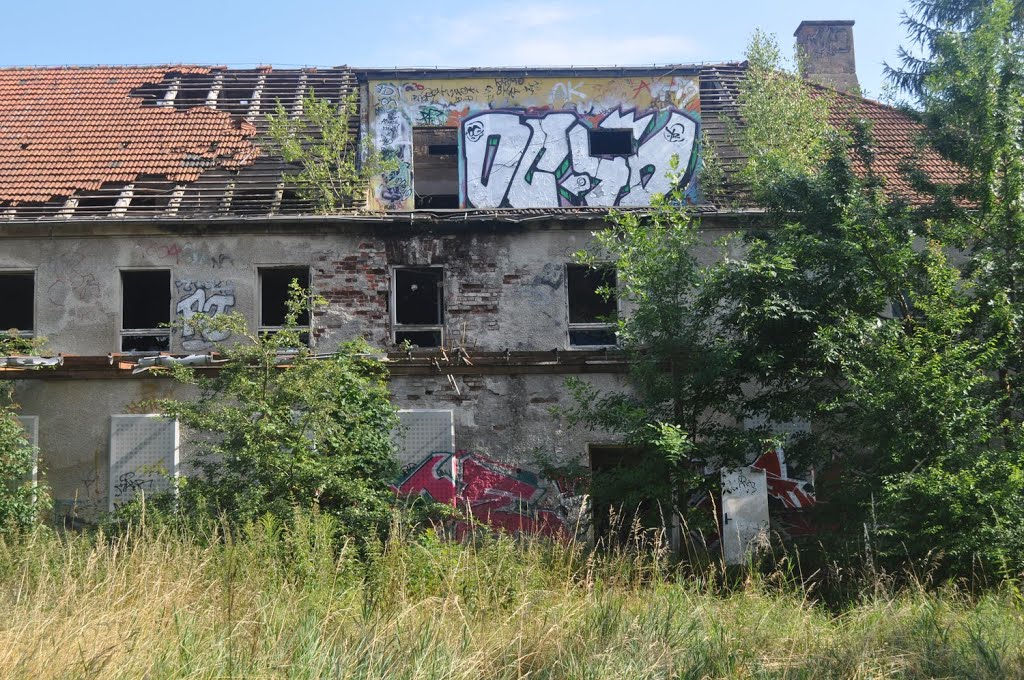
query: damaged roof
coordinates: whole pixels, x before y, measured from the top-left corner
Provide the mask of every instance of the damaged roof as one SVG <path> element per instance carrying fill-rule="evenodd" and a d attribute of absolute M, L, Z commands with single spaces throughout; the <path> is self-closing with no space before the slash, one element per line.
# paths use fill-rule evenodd
<path fill-rule="evenodd" d="M 358 80 L 372 74 L 341 67 L 326 69 L 231 69 L 216 66 L 172 65 L 155 67 L 0 68 L 0 221 L 91 218 L 196 219 L 309 215 L 316 211 L 313 200 L 303 198 L 282 179 L 287 165 L 268 150 L 266 117 L 279 104 L 295 116 L 301 115 L 302 97 L 311 92 L 338 104 L 358 91 Z M 835 95 L 831 107 L 832 123 L 843 127 L 854 117 L 870 121 L 876 141 L 876 168 L 894 192 L 916 197 L 901 168 L 911 157 L 918 159 L 933 182 L 956 182 L 959 169 L 933 152 L 920 152 L 916 141 L 922 127 L 903 112 L 880 103 L 828 90 Z M 734 176 L 746 159 L 731 138 L 731 130 L 742 124 L 738 112 L 738 92 L 746 67 L 741 62 L 665 68 L 699 74 L 702 128 L 718 155 L 726 174 L 724 203 L 732 211 L 749 203 Z M 529 218 L 573 219 L 605 213 L 592 207 L 583 211 L 529 210 Z M 462 218 L 479 211 L 459 210 L 418 213 L 424 221 Z M 482 211 L 480 218 L 519 220 L 520 211 Z M 353 137 L 358 132 L 358 119 L 348 121 Z M 446 76 L 457 71 L 437 70 L 435 76 Z M 599 69 L 612 75 L 622 69 Z"/>
<path fill-rule="evenodd" d="M 303 96 L 312 90 L 319 96 L 338 102 L 356 87 L 354 74 L 343 67 L 321 71 L 314 69 L 275 70 L 269 67 L 241 70 L 206 66 L 174 65 L 158 67 L 81 67 L 0 69 L 0 219 L 126 215 L 187 217 L 222 212 L 240 214 L 269 213 L 274 203 L 299 213 L 313 209 L 285 191 L 282 182 L 283 161 L 266 153 L 259 140 L 266 129 L 266 116 L 280 103 L 288 112 L 297 112 Z"/>

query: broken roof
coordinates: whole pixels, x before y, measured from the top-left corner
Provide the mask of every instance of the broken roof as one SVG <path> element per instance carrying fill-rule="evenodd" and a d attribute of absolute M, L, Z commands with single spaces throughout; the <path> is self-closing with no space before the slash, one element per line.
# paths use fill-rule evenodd
<path fill-rule="evenodd" d="M 301 98 L 311 90 L 337 104 L 357 90 L 357 79 L 379 75 L 382 71 L 354 71 L 345 67 L 326 69 L 228 69 L 224 67 L 174 65 L 157 67 L 0 68 L 0 221 L 91 218 L 198 219 L 312 214 L 313 201 L 301 199 L 284 181 L 285 164 L 260 142 L 267 129 L 266 117 L 279 103 L 295 115 L 301 115 Z M 932 152 L 918 154 L 916 140 L 921 127 L 904 113 L 873 101 L 837 93 L 832 108 L 833 123 L 844 126 L 851 116 L 871 121 L 877 144 L 877 168 L 896 192 L 913 193 L 899 169 L 911 156 L 918 155 L 932 179 L 942 182 L 956 180 L 958 169 Z M 556 71 L 615 74 L 629 72 L 690 73 L 699 75 L 702 127 L 723 163 L 733 205 L 744 204 L 737 183 L 728 181 L 743 163 L 743 155 L 730 138 L 730 129 L 739 123 L 737 100 L 744 63 L 649 68 L 561 69 Z M 424 75 L 538 73 L 551 69 L 448 69 L 416 72 Z M 566 216 L 556 210 L 540 211 L 555 218 Z M 350 120 L 350 129 L 355 130 L 359 121 Z M 453 210 L 460 215 L 475 211 Z"/>
<path fill-rule="evenodd" d="M 238 214 L 267 213 L 273 201 L 288 203 L 289 198 L 282 185 L 283 161 L 267 154 L 258 142 L 266 127 L 266 117 L 278 104 L 295 113 L 307 91 L 337 102 L 355 87 L 355 77 L 349 69 L 231 70 L 221 67 L 177 65 L 157 67 L 0 68 L 0 219 L 107 216 L 186 217 L 226 211 Z M 312 208 L 295 199 L 292 207 L 299 212 Z"/>

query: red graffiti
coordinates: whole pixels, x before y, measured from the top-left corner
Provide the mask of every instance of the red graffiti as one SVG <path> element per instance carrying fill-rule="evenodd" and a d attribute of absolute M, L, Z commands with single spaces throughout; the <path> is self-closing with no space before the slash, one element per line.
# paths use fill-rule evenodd
<path fill-rule="evenodd" d="M 641 80 L 639 86 L 633 90 L 633 97 L 639 96 L 640 91 L 646 90 L 648 94 L 653 96 L 651 92 L 649 84 L 645 80 Z"/>
<path fill-rule="evenodd" d="M 556 537 L 566 536 L 568 512 L 565 502 L 567 496 L 556 483 L 529 471 L 502 463 L 471 452 L 460 451 L 454 454 L 437 452 L 416 463 L 406 467 L 401 478 L 393 487 L 396 492 L 405 495 L 422 496 L 458 507 L 474 518 L 495 528 L 515 534 L 538 534 Z M 459 522 L 456 527 L 457 534 L 468 530 L 468 523 Z"/>
<path fill-rule="evenodd" d="M 785 508 L 792 509 L 806 508 L 815 505 L 815 498 L 813 494 L 813 486 L 809 481 L 789 478 L 782 449 L 776 448 L 765 453 L 754 462 L 751 467 L 765 471 L 769 496 L 780 500 Z"/>

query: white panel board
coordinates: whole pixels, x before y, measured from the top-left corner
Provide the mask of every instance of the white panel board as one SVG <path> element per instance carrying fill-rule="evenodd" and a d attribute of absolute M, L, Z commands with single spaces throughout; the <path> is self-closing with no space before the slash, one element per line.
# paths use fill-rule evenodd
<path fill-rule="evenodd" d="M 150 494 L 170 490 L 170 476 L 177 476 L 179 460 L 179 422 L 156 415 L 112 415 L 110 436 L 109 505 L 111 510 L 129 501 L 139 493 Z"/>
<path fill-rule="evenodd" d="M 723 468 L 721 472 L 722 486 L 722 538 L 724 558 L 727 564 L 741 564 L 746 562 L 750 552 L 761 538 L 767 536 L 769 528 L 768 499 L 766 473 L 762 470 L 745 467 L 733 469 Z"/>
<path fill-rule="evenodd" d="M 19 416 L 17 417 L 28 436 L 29 441 L 33 449 L 33 465 L 31 475 L 31 482 L 35 485 L 38 481 L 38 416 Z"/>
<path fill-rule="evenodd" d="M 411 409 L 398 411 L 400 426 L 392 435 L 397 447 L 399 460 L 403 465 L 420 462 L 432 454 L 440 452 L 451 453 L 455 452 L 454 415 L 451 409 Z"/>

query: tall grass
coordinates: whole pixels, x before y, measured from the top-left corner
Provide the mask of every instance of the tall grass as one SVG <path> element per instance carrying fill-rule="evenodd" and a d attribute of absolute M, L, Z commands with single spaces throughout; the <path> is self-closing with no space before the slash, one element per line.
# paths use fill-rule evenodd
<path fill-rule="evenodd" d="M 657 550 L 622 550 L 602 556 L 587 553 L 581 546 L 493 537 L 458 544 L 427 532 L 412 536 L 399 531 L 384 545 L 338 545 L 329 519 L 299 516 L 289 530 L 269 519 L 236 537 L 143 527 L 116 537 L 35 533 L 16 545 L 0 545 L 0 678 L 597 678 L 1024 677 L 1024 603 L 1012 585 L 973 599 L 953 589 L 930 593 L 914 588 L 887 594 L 877 589 L 839 614 L 815 604 L 794 580 L 749 578 L 740 588 L 721 588 L 716 579 L 678 573 Z"/>

